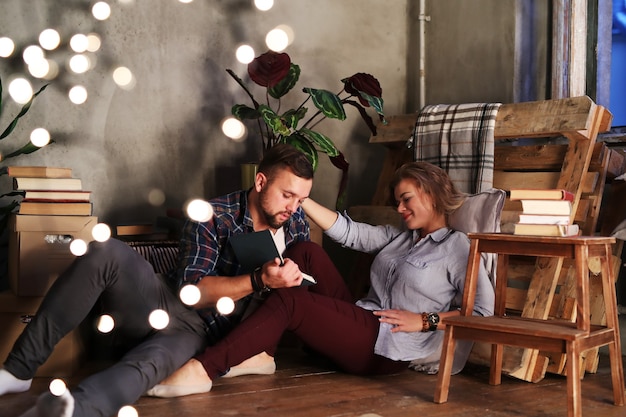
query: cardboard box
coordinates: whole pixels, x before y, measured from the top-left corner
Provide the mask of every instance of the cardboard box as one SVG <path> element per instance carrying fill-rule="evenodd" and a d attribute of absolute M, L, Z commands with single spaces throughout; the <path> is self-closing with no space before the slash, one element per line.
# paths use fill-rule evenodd
<path fill-rule="evenodd" d="M 10 287 L 17 296 L 35 297 L 43 296 L 61 272 L 65 270 L 75 258 L 71 253 L 69 248 L 71 240 L 80 239 L 89 242 L 93 240 L 91 230 L 97 223 L 97 218 L 92 216 L 45 216 L 12 214 L 9 220 L 9 256 L 8 267 Z"/>
<path fill-rule="evenodd" d="M 36 312 L 43 298 L 39 297 L 17 297 L 10 290 L 0 292 L 0 363 L 4 362 L 17 339 L 26 326 L 28 321 Z M 84 343 L 78 328 L 64 337 L 55 348 L 48 360 L 37 370 L 36 377 L 68 377 L 78 370 L 84 361 L 85 353 Z"/>

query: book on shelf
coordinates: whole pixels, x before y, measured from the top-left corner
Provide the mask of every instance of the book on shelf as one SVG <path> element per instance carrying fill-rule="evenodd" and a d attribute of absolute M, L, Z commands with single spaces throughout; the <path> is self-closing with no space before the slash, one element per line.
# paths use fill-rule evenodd
<path fill-rule="evenodd" d="M 574 194 L 564 189 L 511 189 L 509 192 L 509 196 L 510 200 L 564 200 L 573 202 L 574 198 Z"/>
<path fill-rule="evenodd" d="M 541 200 L 528 199 L 524 200 L 521 200 L 522 210 L 523 214 L 557 215 L 570 215 L 572 212 L 572 202 L 567 200 Z"/>
<path fill-rule="evenodd" d="M 521 213 L 518 217 L 517 223 L 524 224 L 540 224 L 557 225 L 555 224 L 563 225 L 567 225 L 571 223 L 569 215 L 554 215 L 532 214 L 525 214 Z"/>
<path fill-rule="evenodd" d="M 13 188 L 16 190 L 32 190 L 65 191 L 71 190 L 76 191 L 82 190 L 82 183 L 80 178 L 56 178 L 34 177 L 13 177 Z"/>
<path fill-rule="evenodd" d="M 579 232 L 579 226 L 576 224 L 561 225 L 557 224 L 524 224 L 518 223 L 514 225 L 513 234 L 518 235 L 548 236 L 557 236 L 561 237 L 568 236 L 576 236 Z"/>
<path fill-rule="evenodd" d="M 50 201 L 61 202 L 73 202 L 75 201 L 86 202 L 90 201 L 91 193 L 90 191 L 76 190 L 24 190 L 24 197 L 23 201 L 33 201 L 46 202 Z"/>
<path fill-rule="evenodd" d="M 88 202 L 42 202 L 22 201 L 20 204 L 18 214 L 29 215 L 65 215 L 88 216 L 92 215 L 93 210 L 92 207 L 92 203 Z"/>
<path fill-rule="evenodd" d="M 229 242 L 234 251 L 236 256 L 242 267 L 244 273 L 248 273 L 268 262 L 278 257 L 282 263 L 283 258 L 279 251 L 269 230 L 264 230 L 258 232 L 246 233 L 234 235 L 229 238 Z M 311 285 L 317 282 L 310 274 L 302 273 L 303 276 L 302 285 Z"/>
<path fill-rule="evenodd" d="M 72 169 L 65 167 L 37 166 L 7 166 L 0 168 L 0 175 L 5 174 L 14 177 L 43 178 L 72 178 Z"/>

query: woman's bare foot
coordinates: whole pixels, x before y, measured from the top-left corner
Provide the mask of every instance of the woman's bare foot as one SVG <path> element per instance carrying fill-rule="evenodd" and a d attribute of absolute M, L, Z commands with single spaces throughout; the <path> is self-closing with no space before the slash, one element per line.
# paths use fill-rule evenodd
<path fill-rule="evenodd" d="M 274 358 L 265 352 L 262 352 L 250 358 L 231 368 L 223 377 L 226 378 L 244 375 L 256 374 L 269 375 L 274 374 L 276 369 Z"/>
<path fill-rule="evenodd" d="M 147 396 L 166 398 L 209 392 L 212 387 L 212 382 L 201 363 L 197 360 L 192 358 L 184 365 L 172 374 L 146 392 Z"/>

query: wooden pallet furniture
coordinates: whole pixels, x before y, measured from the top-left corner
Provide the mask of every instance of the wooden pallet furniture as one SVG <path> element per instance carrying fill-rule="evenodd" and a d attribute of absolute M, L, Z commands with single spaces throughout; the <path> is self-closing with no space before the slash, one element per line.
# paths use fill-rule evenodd
<path fill-rule="evenodd" d="M 470 251 L 461 315 L 445 319 L 445 335 L 434 401 L 441 404 L 447 401 L 456 339 L 468 339 L 492 344 L 491 363 L 489 382 L 493 385 L 501 384 L 503 345 L 516 346 L 565 354 L 567 371 L 567 417 L 582 417 L 581 390 L 581 356 L 584 351 L 600 346 L 609 345 L 614 405 L 623 406 L 625 401 L 624 380 L 615 289 L 611 261 L 613 238 L 607 237 L 542 237 L 505 234 L 470 234 Z M 505 303 L 507 286 L 505 282 L 509 255 L 518 255 L 574 259 L 576 288 L 576 319 L 574 324 L 567 320 L 555 320 L 532 319 L 506 315 Z M 499 253 L 495 311 L 493 316 L 485 317 L 472 315 L 481 258 L 481 253 Z M 606 326 L 592 325 L 590 318 L 590 282 L 594 280 L 600 280 L 606 315 Z M 600 260 L 601 273 L 599 277 L 590 277 L 589 260 L 594 257 Z"/>
<path fill-rule="evenodd" d="M 594 103 L 588 96 L 555 100 L 502 104 L 497 116 L 494 133 L 496 142 L 495 153 L 494 186 L 507 190 L 511 188 L 564 188 L 575 194 L 574 204 L 575 220 L 586 234 L 593 234 L 597 225 L 610 152 L 603 144 L 596 144 L 597 133 L 609 130 L 612 117 L 609 111 Z M 576 313 L 573 309 L 573 266 L 558 258 L 541 257 L 531 260 L 511 257 L 509 276 L 513 287 L 506 296 L 508 309 L 518 311 L 523 318 L 545 319 L 552 317 L 574 320 Z M 385 206 L 389 200 L 387 185 L 392 174 L 400 165 L 413 159 L 413 151 L 405 146 L 413 131 L 417 114 L 409 114 L 390 117 L 387 125 L 379 125 L 378 135 L 370 137 L 370 143 L 382 144 L 389 148 L 372 202 L 373 206 Z M 528 381 L 537 382 L 543 378 L 547 370 L 563 373 L 564 369 L 564 357 L 545 354 L 535 349 L 506 348 L 504 356 L 504 370 L 506 374 Z M 526 140 L 540 139 L 545 143 L 522 146 L 511 146 L 510 140 Z M 507 202 L 503 216 L 506 223 L 506 212 L 515 213 L 518 202 Z M 597 359 L 582 368 L 592 372 L 597 368 Z M 488 364 L 489 359 L 473 352 L 473 358 Z M 594 320 L 601 318 L 602 314 L 594 314 Z M 601 298 L 595 305 L 603 306 Z M 594 286 L 593 295 L 600 290 Z"/>

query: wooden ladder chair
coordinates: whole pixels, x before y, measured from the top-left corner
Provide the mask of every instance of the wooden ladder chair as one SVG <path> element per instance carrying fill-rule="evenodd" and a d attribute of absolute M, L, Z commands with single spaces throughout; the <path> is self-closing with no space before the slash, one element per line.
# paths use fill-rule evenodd
<path fill-rule="evenodd" d="M 554 100 L 503 104 L 498 112 L 494 132 L 496 142 L 495 153 L 494 187 L 507 190 L 511 188 L 564 188 L 575 194 L 575 220 L 586 233 L 592 233 L 597 223 L 606 173 L 607 150 L 605 144 L 596 144 L 597 133 L 609 130 L 612 116 L 606 109 L 595 104 L 588 96 Z M 509 277 L 513 278 L 511 286 L 523 281 L 524 287 L 508 288 L 506 305 L 519 313 L 523 317 L 532 319 L 563 318 L 574 320 L 573 299 L 570 293 L 575 293 L 571 263 L 563 263 L 563 259 L 543 257 L 525 259 L 523 265 L 517 265 L 521 258 L 512 256 L 509 265 Z M 379 125 L 378 135 L 370 137 L 370 143 L 382 144 L 389 149 L 381 171 L 377 189 L 372 201 L 373 206 L 385 206 L 389 200 L 387 185 L 394 171 L 403 163 L 413 160 L 413 152 L 404 145 L 413 132 L 416 113 L 389 117 L 387 125 Z M 507 347 L 504 352 L 504 373 L 523 380 L 537 382 L 544 377 L 546 371 L 564 372 L 564 356 L 532 349 Z M 524 146 L 508 146 L 508 140 L 521 138 L 556 138 L 567 143 Z M 592 306 L 595 325 L 598 317 L 602 317 L 603 301 L 600 287 L 594 285 L 591 290 L 595 301 Z M 470 361 L 489 364 L 489 348 L 484 355 L 483 346 L 476 345 Z M 583 369 L 593 373 L 597 367 L 597 354 L 596 361 L 591 360 Z M 503 222 L 513 202 L 506 201 Z"/>

